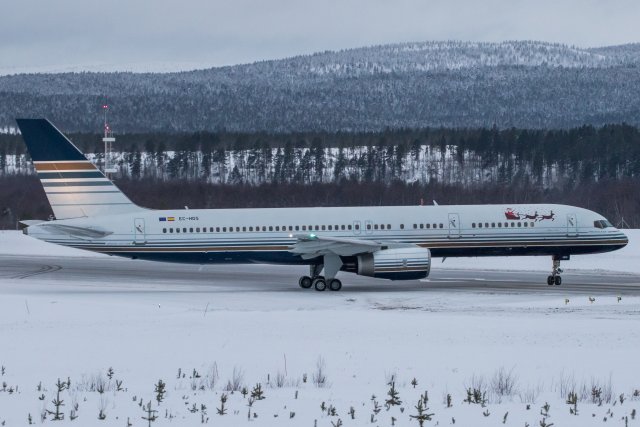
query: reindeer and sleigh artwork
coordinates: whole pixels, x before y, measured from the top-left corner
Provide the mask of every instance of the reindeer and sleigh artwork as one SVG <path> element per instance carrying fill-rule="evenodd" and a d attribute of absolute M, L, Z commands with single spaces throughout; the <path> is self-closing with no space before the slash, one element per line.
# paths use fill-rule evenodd
<path fill-rule="evenodd" d="M 537 222 L 547 220 L 555 221 L 555 214 L 552 209 L 548 214 L 539 214 L 537 210 L 533 213 L 524 213 L 516 211 L 512 208 L 508 208 L 505 212 L 505 216 L 507 220 L 533 220 Z"/>

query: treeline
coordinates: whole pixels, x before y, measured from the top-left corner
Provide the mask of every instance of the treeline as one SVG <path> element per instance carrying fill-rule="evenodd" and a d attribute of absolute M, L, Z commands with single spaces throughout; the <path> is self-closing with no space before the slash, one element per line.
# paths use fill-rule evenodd
<path fill-rule="evenodd" d="M 573 205 L 593 210 L 602 214 L 618 226 L 640 228 L 640 179 L 605 180 L 549 189 L 544 189 L 532 183 L 504 184 L 489 184 L 473 186 L 437 183 L 373 182 L 343 181 L 339 183 L 315 183 L 308 185 L 289 183 L 266 183 L 258 185 L 247 185 L 213 184 L 202 181 L 178 180 L 139 179 L 123 178 L 115 182 L 134 202 L 142 206 L 155 209 L 210 208 L 308 207 L 319 206 L 368 206 L 432 204 L 434 200 L 439 204 L 536 203 L 556 203 Z M 38 179 L 32 175 L 0 176 L 0 228 L 16 228 L 16 221 L 23 219 L 47 218 L 52 213 Z"/>
<path fill-rule="evenodd" d="M 317 132 L 309 133 L 257 133 L 203 132 L 184 134 L 154 133 L 118 135 L 116 183 L 133 199 L 151 208 L 216 207 L 381 205 L 409 205 L 435 199 L 440 203 L 474 204 L 479 203 L 553 202 L 570 204 L 596 210 L 618 224 L 623 220 L 632 227 L 640 227 L 640 133 L 637 127 L 622 124 L 599 127 L 585 126 L 569 130 L 477 129 L 411 129 L 366 133 Z M 20 136 L 0 134 L 0 227 L 15 228 L 16 220 L 48 217 L 50 211 Z M 102 145 L 98 134 L 71 134 L 71 139 L 99 165 L 102 161 Z"/>
<path fill-rule="evenodd" d="M 275 134 L 263 133 L 213 133 L 169 134 L 165 133 L 127 134 L 118 136 L 115 161 L 121 177 L 204 180 L 216 183 L 247 183 L 280 182 L 299 183 L 324 182 L 345 179 L 388 181 L 395 179 L 407 181 L 436 181 L 449 184 L 464 183 L 531 181 L 547 187 L 608 179 L 619 179 L 640 176 L 640 133 L 637 127 L 622 124 L 599 127 L 586 126 L 567 130 L 485 129 L 444 129 L 394 130 L 372 133 L 338 133 L 324 132 Z M 31 169 L 21 137 L 14 135 L 0 135 L 0 174 L 28 173 Z M 103 147 L 97 134 L 71 134 L 71 139 L 97 163 L 101 163 Z"/>

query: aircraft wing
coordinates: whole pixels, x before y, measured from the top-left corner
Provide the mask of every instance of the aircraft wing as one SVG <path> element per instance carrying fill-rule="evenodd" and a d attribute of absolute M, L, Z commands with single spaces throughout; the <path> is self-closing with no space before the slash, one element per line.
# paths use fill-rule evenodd
<path fill-rule="evenodd" d="M 297 242 L 288 248 L 290 252 L 296 254 L 301 255 L 303 259 L 311 259 L 320 256 L 330 255 L 347 256 L 351 256 L 366 253 L 370 253 L 378 251 L 384 246 L 390 246 L 388 242 L 383 243 L 378 241 L 348 238 L 343 238 L 327 236 L 319 236 L 315 234 L 300 234 L 292 236 L 297 238 Z M 398 244 L 390 243 L 394 246 L 398 246 Z"/>

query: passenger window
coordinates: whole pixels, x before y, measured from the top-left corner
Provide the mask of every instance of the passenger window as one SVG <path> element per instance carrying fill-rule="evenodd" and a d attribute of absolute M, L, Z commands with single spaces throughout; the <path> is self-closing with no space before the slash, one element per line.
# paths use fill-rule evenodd
<path fill-rule="evenodd" d="M 299 231 L 299 227 L 297 224 L 295 227 L 295 231 Z M 304 226 L 303 227 L 304 229 Z"/>
<path fill-rule="evenodd" d="M 482 228 L 482 223 L 478 223 L 478 227 L 481 228 Z"/>
<path fill-rule="evenodd" d="M 166 233 L 167 231 L 167 229 L 165 228 L 163 228 L 163 233 Z"/>
<path fill-rule="evenodd" d="M 376 230 L 378 230 L 378 226 L 376 223 L 374 226 L 375 231 Z"/>
<path fill-rule="evenodd" d="M 489 223 L 485 223 L 485 228 L 489 228 Z"/>
<path fill-rule="evenodd" d="M 413 224 L 413 228 L 416 229 L 417 228 L 417 224 Z"/>
<path fill-rule="evenodd" d="M 387 229 L 390 230 L 391 229 L 391 225 L 389 224 L 387 224 Z"/>
<path fill-rule="evenodd" d="M 498 224 L 498 228 L 501 228 L 502 227 L 502 223 L 500 221 Z"/>
<path fill-rule="evenodd" d="M 273 231 L 273 226 L 269 226 L 268 229 L 269 231 Z"/>
<path fill-rule="evenodd" d="M 341 230 L 345 230 L 345 225 L 341 225 Z"/>
<path fill-rule="evenodd" d="M 180 228 L 176 228 L 176 233 L 180 233 Z"/>
<path fill-rule="evenodd" d="M 266 226 L 262 226 L 262 231 L 267 231 L 267 230 Z"/>
<path fill-rule="evenodd" d="M 200 228 L 198 226 L 196 229 L 196 232 L 200 232 Z"/>
<path fill-rule="evenodd" d="M 534 227 L 534 224 L 536 223 L 532 222 L 530 224 L 531 227 Z"/>
<path fill-rule="evenodd" d="M 306 227 L 304 224 L 302 227 L 303 232 L 304 231 L 306 231 Z"/>
<path fill-rule="evenodd" d="M 169 233 L 173 233 L 173 228 L 169 228 Z"/>
<path fill-rule="evenodd" d="M 521 225 L 521 222 L 518 222 L 517 225 L 519 227 L 521 227 L 522 223 Z"/>
<path fill-rule="evenodd" d="M 476 223 L 472 223 L 472 228 L 476 228 Z"/>
<path fill-rule="evenodd" d="M 220 227 L 216 227 L 216 232 L 220 232 Z"/>
<path fill-rule="evenodd" d="M 251 225 L 249 228 L 249 232 L 253 232 L 253 228 Z"/>
<path fill-rule="evenodd" d="M 224 228 L 223 226 L 222 231 L 225 232 L 227 231 L 225 226 Z"/>
<path fill-rule="evenodd" d="M 240 232 L 240 227 L 236 227 L 236 232 Z"/>
<path fill-rule="evenodd" d="M 206 233 L 207 231 L 206 227 L 203 227 L 202 230 L 203 233 Z"/>
<path fill-rule="evenodd" d="M 430 224 L 426 224 L 425 227 L 425 228 L 430 229 Z"/>
<path fill-rule="evenodd" d="M 275 231 L 280 231 L 279 228 L 279 226 L 276 226 L 275 229 Z"/>
<path fill-rule="evenodd" d="M 444 228 L 443 227 L 443 225 L 441 222 L 439 225 L 440 229 Z"/>
<path fill-rule="evenodd" d="M 400 224 L 400 229 L 403 230 L 404 228 L 404 224 Z"/>
<path fill-rule="evenodd" d="M 437 228 L 437 224 L 433 224 L 433 228 L 436 229 Z"/>
<path fill-rule="evenodd" d="M 183 228 L 183 233 L 186 233 L 187 232 L 187 228 L 185 228 L 187 227 Z"/>
<path fill-rule="evenodd" d="M 348 230 L 352 230 L 352 225 L 349 224 L 347 227 Z M 358 227 L 360 226 L 356 226 L 356 229 L 360 228 Z"/>
<path fill-rule="evenodd" d="M 367 224 L 367 229 L 370 230 L 371 230 L 371 224 Z"/>
<path fill-rule="evenodd" d="M 322 231 L 325 231 L 326 230 L 326 226 L 324 225 L 321 226 Z"/>
<path fill-rule="evenodd" d="M 495 228 L 496 224 L 495 226 L 495 223 L 491 223 L 491 227 L 494 228 Z"/>
<path fill-rule="evenodd" d="M 511 223 L 511 227 L 514 228 L 515 227 L 515 223 Z"/>
<path fill-rule="evenodd" d="M 191 233 L 195 232 L 193 230 L 195 229 L 191 228 L 189 230 L 190 234 Z"/>
<path fill-rule="evenodd" d="M 524 227 L 528 227 L 528 222 L 524 222 Z"/>
<path fill-rule="evenodd" d="M 214 232 L 214 228 L 212 227 L 210 227 L 209 230 L 212 234 Z"/>
<path fill-rule="evenodd" d="M 243 232 L 246 232 L 247 231 L 247 227 L 245 226 L 243 226 L 242 229 Z"/>
<path fill-rule="evenodd" d="M 420 229 L 423 229 L 424 228 L 424 224 L 421 223 L 420 225 Z"/>

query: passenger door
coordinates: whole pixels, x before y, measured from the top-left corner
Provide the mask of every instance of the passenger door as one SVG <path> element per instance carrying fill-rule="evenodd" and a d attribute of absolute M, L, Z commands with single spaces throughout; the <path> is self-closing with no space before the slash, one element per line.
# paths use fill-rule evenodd
<path fill-rule="evenodd" d="M 460 238 L 461 233 L 460 228 L 460 223 L 459 214 L 455 213 L 449 213 L 448 218 L 449 238 Z"/>
<path fill-rule="evenodd" d="M 576 214 L 567 214 L 567 236 L 577 236 L 578 234 L 578 227 L 577 218 Z"/>
<path fill-rule="evenodd" d="M 138 245 L 146 243 L 145 220 L 141 218 L 135 218 L 134 221 L 134 243 Z"/>

